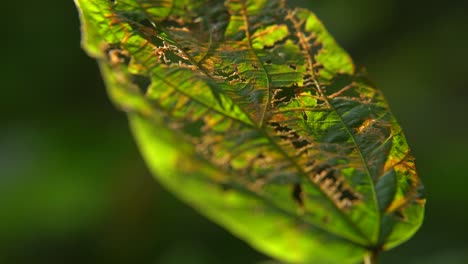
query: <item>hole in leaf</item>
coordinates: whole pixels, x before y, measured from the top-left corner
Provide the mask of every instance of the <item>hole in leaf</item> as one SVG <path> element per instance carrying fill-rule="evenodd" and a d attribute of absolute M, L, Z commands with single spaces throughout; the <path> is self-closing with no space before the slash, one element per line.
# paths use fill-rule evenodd
<path fill-rule="evenodd" d="M 401 220 L 402 221 L 407 220 L 406 216 L 405 216 L 401 210 L 398 210 L 394 212 L 394 216 Z"/>
<path fill-rule="evenodd" d="M 231 190 L 232 188 L 233 187 L 229 184 L 227 183 L 220 183 L 219 185 L 223 192 L 224 190 L 225 192 Z"/>
<path fill-rule="evenodd" d="M 128 51 L 120 49 L 120 48 L 114 45 L 108 45 L 110 46 L 105 49 L 105 53 L 107 56 L 107 58 L 111 65 L 116 66 L 120 64 L 128 65 L 130 61 L 130 55 Z"/>
<path fill-rule="evenodd" d="M 286 104 L 290 102 L 291 102 L 292 99 L 296 98 L 296 85 L 295 85 L 291 87 L 283 87 L 279 88 L 274 91 L 273 96 L 272 103 L 275 107 L 282 103 Z"/>
<path fill-rule="evenodd" d="M 309 143 L 306 139 L 300 137 L 300 135 L 292 129 L 286 126 L 282 126 L 277 122 L 270 122 L 270 124 L 278 133 L 280 138 L 286 140 L 290 141 L 295 148 L 299 149 L 310 144 Z"/>
<path fill-rule="evenodd" d="M 201 137 L 202 135 L 202 128 L 205 124 L 205 122 L 201 119 L 191 122 L 186 122 L 183 128 L 184 132 L 194 137 Z"/>
<path fill-rule="evenodd" d="M 157 29 L 154 23 L 155 22 L 153 22 L 148 19 L 142 19 L 144 20 L 140 20 L 139 23 L 144 26 L 151 28 L 152 28 L 152 29 L 157 31 Z"/>
<path fill-rule="evenodd" d="M 299 149 L 308 145 L 310 143 L 306 140 L 304 139 L 302 140 L 296 140 L 292 141 L 293 144 L 295 148 Z"/>
<path fill-rule="evenodd" d="M 358 197 L 352 192 L 348 189 L 345 189 L 341 191 L 340 200 L 348 199 L 349 200 L 352 202 L 353 201 L 358 200 Z"/>
<path fill-rule="evenodd" d="M 144 94 L 146 94 L 151 84 L 151 79 L 146 76 L 133 74 L 135 75 L 130 76 L 132 77 L 132 82 L 139 87 L 140 91 Z"/>
<path fill-rule="evenodd" d="M 294 184 L 292 192 L 293 199 L 302 207 L 304 206 L 304 201 L 302 195 L 303 193 L 301 185 L 299 183 L 295 183 L 297 184 Z"/>
<path fill-rule="evenodd" d="M 343 208 L 349 208 L 354 203 L 360 199 L 358 194 L 355 193 L 344 181 L 343 177 L 339 177 L 336 170 L 329 165 L 325 164 L 318 167 L 313 171 L 312 177 L 315 183 L 319 185 L 322 190 L 336 203 L 338 207 Z"/>

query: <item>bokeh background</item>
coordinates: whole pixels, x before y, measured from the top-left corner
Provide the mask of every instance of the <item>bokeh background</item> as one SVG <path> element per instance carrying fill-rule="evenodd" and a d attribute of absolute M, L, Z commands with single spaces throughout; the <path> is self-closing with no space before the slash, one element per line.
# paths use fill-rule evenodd
<path fill-rule="evenodd" d="M 179 264 L 256 263 L 268 259 L 176 199 L 153 180 L 139 154 L 128 128 L 125 115 L 117 111 L 108 100 L 95 62 L 80 49 L 79 21 L 73 1 L 53 0 L 46 3 L 39 1 L 6 1 L 2 3 L 0 55 L 0 263 L 24 264 L 29 263 L 144 263 Z M 311 0 L 307 1 L 290 1 L 291 5 L 307 6 L 316 12 L 341 45 L 348 50 L 358 65 L 365 66 L 373 79 L 384 92 L 394 112 L 404 129 L 417 161 L 418 170 L 426 188 L 428 201 L 425 223 L 421 230 L 407 243 L 382 255 L 382 263 L 468 263 L 468 104 L 468 17 L 468 1 L 377 0 Z"/>

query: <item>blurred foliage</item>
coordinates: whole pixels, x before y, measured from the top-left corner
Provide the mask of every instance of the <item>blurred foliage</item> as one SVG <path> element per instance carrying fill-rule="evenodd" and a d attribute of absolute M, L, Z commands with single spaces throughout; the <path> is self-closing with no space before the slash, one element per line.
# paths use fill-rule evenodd
<path fill-rule="evenodd" d="M 84 54 L 79 45 L 80 37 L 78 16 L 72 1 L 52 1 L 48 6 L 35 1 L 20 5 L 9 1 L 4 3 L 2 47 L 0 112 L 3 118 L 0 129 L 0 263 L 160 263 L 167 264 L 190 263 L 253 263 L 267 259 L 175 199 L 152 180 L 133 143 L 124 115 L 115 111 L 108 101 L 96 64 Z M 390 0 L 371 1 L 317 0 L 315 1 L 293 1 L 314 10 L 342 46 L 347 49 L 357 64 L 365 66 L 379 88 L 383 90 L 412 147 L 420 175 L 427 189 L 426 221 L 421 230 L 406 244 L 382 255 L 382 263 L 468 263 L 465 225 L 468 221 L 468 212 L 464 211 L 468 197 L 465 187 L 468 183 L 467 171 L 468 125 L 466 121 L 468 90 L 467 16 L 468 2 L 460 0 L 442 2 Z"/>

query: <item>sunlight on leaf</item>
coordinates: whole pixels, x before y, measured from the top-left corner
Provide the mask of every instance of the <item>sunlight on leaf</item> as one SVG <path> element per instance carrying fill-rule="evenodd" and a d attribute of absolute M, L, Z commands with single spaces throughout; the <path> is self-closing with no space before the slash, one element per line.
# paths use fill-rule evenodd
<path fill-rule="evenodd" d="M 411 237 L 422 223 L 424 207 L 423 188 L 415 169 L 414 160 L 401 130 L 382 95 L 366 77 L 364 72 L 356 70 L 349 56 L 335 42 L 314 14 L 307 10 L 286 8 L 283 1 L 230 0 L 226 1 L 142 0 L 75 0 L 80 11 L 83 29 L 83 48 L 98 60 L 110 97 L 117 106 L 128 113 L 133 131 L 142 152 L 157 179 L 169 189 L 202 213 L 254 247 L 280 260 L 297 263 L 356 263 L 370 252 L 376 253 L 396 246 Z"/>

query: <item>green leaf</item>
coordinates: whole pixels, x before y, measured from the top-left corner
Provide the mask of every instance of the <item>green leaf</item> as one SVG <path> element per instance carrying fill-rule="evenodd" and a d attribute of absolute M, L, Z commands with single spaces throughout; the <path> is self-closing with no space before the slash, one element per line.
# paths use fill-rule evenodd
<path fill-rule="evenodd" d="M 361 71 L 356 71 L 351 59 L 335 42 L 314 14 L 307 10 L 286 8 L 283 1 L 230 0 L 226 1 L 150 0 L 75 0 L 81 15 L 84 49 L 98 60 L 110 97 L 117 106 L 128 113 L 133 131 L 144 157 L 159 181 L 181 198 L 205 215 L 254 247 L 280 260 L 295 263 L 354 263 L 362 260 L 364 255 L 390 249 L 410 238 L 422 224 L 424 208 L 423 187 L 416 173 L 414 161 L 402 132 L 383 97 Z"/>

